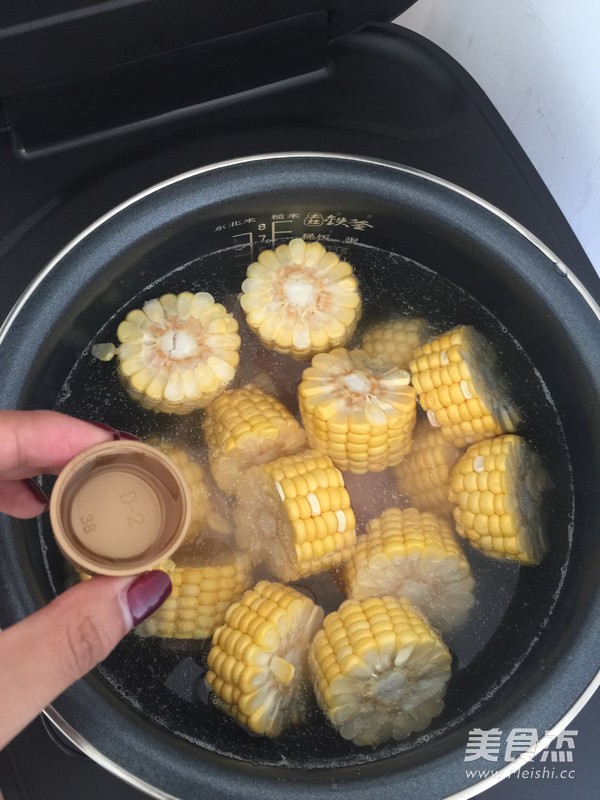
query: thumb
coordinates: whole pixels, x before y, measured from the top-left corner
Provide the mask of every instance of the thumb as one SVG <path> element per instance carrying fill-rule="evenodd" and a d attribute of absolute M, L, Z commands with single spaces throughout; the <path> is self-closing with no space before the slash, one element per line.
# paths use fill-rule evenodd
<path fill-rule="evenodd" d="M 152 613 L 170 595 L 171 583 L 167 573 L 156 570 L 131 578 L 116 578 L 98 577 L 69 589 L 40 611 L 0 633 L 0 750 L 46 706 L 72 683 L 84 675 L 106 657 L 129 630 Z"/>

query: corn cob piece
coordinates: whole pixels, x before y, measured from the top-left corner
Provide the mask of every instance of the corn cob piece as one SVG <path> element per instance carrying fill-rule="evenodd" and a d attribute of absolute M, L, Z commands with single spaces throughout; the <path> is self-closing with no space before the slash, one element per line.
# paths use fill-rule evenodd
<path fill-rule="evenodd" d="M 360 347 L 371 356 L 379 356 L 385 361 L 389 362 L 401 369 L 408 370 L 414 351 L 423 342 L 425 323 L 425 319 L 401 317 L 373 325 L 367 329 L 363 335 Z"/>
<path fill-rule="evenodd" d="M 381 596 L 407 597 L 440 631 L 446 631 L 464 623 L 474 602 L 472 590 L 474 584 L 469 564 L 449 524 L 428 511 L 422 513 L 413 508 L 403 509 L 389 508 L 380 517 L 369 521 L 365 535 L 359 536 L 353 555 L 344 568 L 345 595 L 359 600 Z"/>
<path fill-rule="evenodd" d="M 254 733 L 274 737 L 291 725 L 301 722 L 305 713 L 310 687 L 310 679 L 307 664 L 307 653 L 309 644 L 322 623 L 324 611 L 309 598 L 290 587 L 267 581 L 260 581 L 254 588 L 246 592 L 242 598 L 228 609 L 224 624 L 215 631 L 208 659 L 207 685 L 213 691 L 217 705 L 241 724 Z"/>
<path fill-rule="evenodd" d="M 208 407 L 203 424 L 205 439 L 209 452 L 209 462 L 213 476 L 218 486 L 227 493 L 231 493 L 238 481 L 249 467 L 271 461 L 280 456 L 297 452 L 306 447 L 306 435 L 289 411 L 276 399 L 255 386 L 247 386 L 240 389 L 227 391 L 221 395 Z"/>
<path fill-rule="evenodd" d="M 369 355 L 362 350 L 339 349 L 315 356 L 310 367 L 305 370 L 298 391 L 300 412 L 307 434 L 309 445 L 327 454 L 338 468 L 355 473 L 378 472 L 400 463 L 412 446 L 412 433 L 416 417 L 416 395 L 408 373 Z"/>
<path fill-rule="evenodd" d="M 538 564 L 546 552 L 547 546 L 541 518 L 542 493 L 550 487 L 550 482 L 539 457 L 521 436 L 507 434 L 470 446 L 453 467 L 450 479 L 449 500 L 455 504 L 453 513 L 458 533 L 483 552 L 495 557 L 515 560 L 523 564 Z"/>
<path fill-rule="evenodd" d="M 232 532 L 227 520 L 213 508 L 203 468 L 184 448 L 151 436 L 147 443 L 160 450 L 172 460 L 183 476 L 190 490 L 192 514 L 189 527 L 183 544 L 193 541 L 209 529 L 213 531 L 226 534 Z"/>
<path fill-rule="evenodd" d="M 427 727 L 433 718 L 441 713 L 446 686 L 450 676 L 451 656 L 441 639 L 420 614 L 413 609 L 406 598 L 382 597 L 363 600 L 345 600 L 339 609 L 326 617 L 309 650 L 309 664 L 318 701 L 327 716 L 343 737 L 359 745 L 379 745 L 390 739 L 400 740 Z"/>
<path fill-rule="evenodd" d="M 130 396 L 145 408 L 159 412 L 185 414 L 206 406 L 233 380 L 239 361 L 240 340 L 237 321 L 221 304 L 216 303 L 210 294 L 184 292 L 178 295 L 168 294 L 146 302 L 142 308 L 130 311 L 117 329 L 120 346 L 101 344 L 92 348 L 92 354 L 103 360 L 109 360 L 116 354 L 119 360 L 118 369 Z"/>
<path fill-rule="evenodd" d="M 507 432 L 513 432 L 518 421 L 517 412 L 503 392 L 499 378 L 495 373 L 495 355 L 490 343 L 471 326 L 462 325 L 415 349 L 410 365 L 413 383 L 419 396 L 419 403 L 426 412 L 431 425 L 440 428 L 445 439 L 460 447 Z"/>
<path fill-rule="evenodd" d="M 411 505 L 421 511 L 430 511 L 443 517 L 451 517 L 453 507 L 448 498 L 450 470 L 460 455 L 462 451 L 443 437 L 441 429 L 432 427 L 426 418 L 420 418 L 415 427 L 412 449 L 405 459 L 394 469 L 400 492 L 409 497 Z"/>
<path fill-rule="evenodd" d="M 227 609 L 242 596 L 252 583 L 252 573 L 248 555 L 232 551 L 217 540 L 203 540 L 201 547 L 196 547 L 183 559 L 179 550 L 175 557 L 177 561 L 169 560 L 159 566 L 168 573 L 172 582 L 172 593 L 157 611 L 136 627 L 136 633 L 142 636 L 154 636 L 179 639 L 200 639 L 209 638 L 217 627 L 224 621 Z"/>
<path fill-rule="evenodd" d="M 238 546 L 249 551 L 255 564 L 263 564 L 276 578 L 285 582 L 324 571 L 341 564 L 349 558 L 356 541 L 355 518 L 341 473 L 333 465 L 328 456 L 308 450 L 299 454 L 283 457 L 264 465 L 250 468 L 237 488 L 234 521 Z"/>
<path fill-rule="evenodd" d="M 361 299 L 356 278 L 350 264 L 340 260 L 335 253 L 326 251 L 320 243 L 307 243 L 297 238 L 271 251 L 263 251 L 248 268 L 240 300 L 248 325 L 266 347 L 299 359 L 309 358 L 316 353 L 326 351 L 349 340 L 361 315 Z"/>

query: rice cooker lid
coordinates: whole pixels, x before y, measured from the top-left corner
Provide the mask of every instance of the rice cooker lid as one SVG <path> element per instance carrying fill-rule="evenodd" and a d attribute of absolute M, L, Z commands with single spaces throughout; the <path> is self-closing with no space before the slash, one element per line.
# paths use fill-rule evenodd
<path fill-rule="evenodd" d="M 269 61 L 274 48 L 281 53 L 281 70 L 274 69 L 270 82 L 276 81 L 292 67 L 296 75 L 307 70 L 311 51 L 316 43 L 326 49 L 327 44 L 372 22 L 389 22 L 412 5 L 416 0 L 280 0 L 276 4 L 255 0 L 229 0 L 219 3 L 199 3 L 194 0 L 146 0 L 132 4 L 125 0 L 99 4 L 92 0 L 47 0 L 42 4 L 7 2 L 0 5 L 0 98 L 11 107 L 18 95 L 41 90 L 50 84 L 56 89 L 85 81 L 95 75 L 125 68 L 133 76 L 142 61 L 150 72 L 155 61 L 157 70 L 166 54 L 172 59 L 202 59 L 210 55 L 215 68 L 206 74 L 207 82 L 219 84 L 219 74 L 227 71 L 228 61 L 246 52 L 255 60 Z M 141 92 L 156 92 L 158 86 L 154 82 L 138 85 Z"/>
<path fill-rule="evenodd" d="M 144 0 L 134 3 L 123 1 L 97 4 L 94 0 L 47 0 L 43 4 L 21 3 L 11 0 L 0 5 L 0 104 L 17 151 L 43 150 L 115 130 L 128 130 L 131 125 L 231 97 L 326 68 L 328 44 L 372 22 L 388 22 L 413 4 L 416 0 L 279 0 L 277 4 L 256 0 L 229 0 L 219 3 L 200 3 L 195 0 Z"/>

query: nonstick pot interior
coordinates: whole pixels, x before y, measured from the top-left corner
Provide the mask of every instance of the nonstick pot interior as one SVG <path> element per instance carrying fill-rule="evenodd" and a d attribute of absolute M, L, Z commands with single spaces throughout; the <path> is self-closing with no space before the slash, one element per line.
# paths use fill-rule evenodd
<path fill-rule="evenodd" d="M 234 301 L 246 266 L 275 232 L 282 237 L 318 230 L 355 265 L 365 294 L 366 318 L 397 311 L 410 295 L 410 310 L 421 314 L 434 307 L 438 326 L 467 322 L 480 328 L 496 343 L 505 376 L 523 399 L 525 432 L 551 469 L 554 486 L 546 513 L 550 551 L 540 567 L 519 570 L 469 553 L 480 588 L 475 625 L 449 643 L 455 654 L 455 669 L 444 712 L 424 733 L 374 751 L 352 746 L 333 735 L 315 710 L 303 730 L 272 741 L 251 737 L 210 706 L 198 690 L 204 652 L 199 644 L 161 646 L 129 636 L 100 669 L 64 694 L 54 705 L 54 717 L 79 741 L 86 741 L 116 768 L 172 797 L 189 798 L 204 790 L 212 796 L 317 797 L 342 790 L 356 797 L 395 797 L 425 792 L 440 798 L 474 785 L 465 775 L 464 750 L 469 728 L 535 728 L 541 735 L 567 714 L 594 678 L 598 666 L 599 598 L 596 590 L 599 556 L 595 541 L 600 511 L 596 491 L 600 450 L 598 317 L 560 264 L 531 237 L 483 203 L 431 177 L 394 166 L 345 157 L 291 155 L 251 159 L 196 171 L 155 188 L 115 211 L 63 252 L 36 283 L 1 331 L 0 350 L 4 371 L 0 405 L 9 408 L 55 407 L 147 434 L 148 417 L 124 397 L 111 369 L 104 394 L 84 380 L 93 362 L 87 348 L 93 339 L 113 336 L 116 323 L 127 309 L 164 291 L 208 290 Z M 5 627 L 49 600 L 68 580 L 68 569 L 54 546 L 48 524 L 3 519 L 2 604 L 0 623 Z M 253 253 L 246 232 L 255 232 Z"/>

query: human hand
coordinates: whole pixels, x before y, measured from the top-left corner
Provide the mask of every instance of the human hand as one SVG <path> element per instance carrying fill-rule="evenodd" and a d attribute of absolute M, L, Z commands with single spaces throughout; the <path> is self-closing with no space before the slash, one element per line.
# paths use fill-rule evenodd
<path fill-rule="evenodd" d="M 98 577 L 67 590 L 44 608 L 0 633 L 0 750 L 60 693 L 104 659 L 130 629 L 151 614 L 170 595 L 171 583 L 165 572 L 151 571 L 138 576 L 122 578 Z M 133 438 L 105 426 L 86 422 L 51 411 L 0 411 L 0 512 L 22 518 L 33 518 L 47 509 L 47 500 L 38 485 L 29 479 L 43 473 L 57 474 L 78 453 L 97 444 L 121 438 Z"/>

